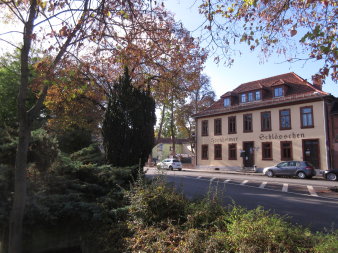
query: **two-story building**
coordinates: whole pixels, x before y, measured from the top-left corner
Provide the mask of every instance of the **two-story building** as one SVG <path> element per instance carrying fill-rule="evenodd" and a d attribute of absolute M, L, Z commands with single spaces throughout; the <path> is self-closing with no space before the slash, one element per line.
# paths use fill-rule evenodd
<path fill-rule="evenodd" d="M 263 168 L 287 160 L 303 160 L 311 162 L 318 169 L 328 169 L 336 162 L 333 157 L 338 157 L 338 150 L 332 148 L 334 140 L 331 128 L 331 113 L 335 99 L 328 93 L 322 91 L 320 83 L 311 84 L 294 73 L 284 74 L 242 84 L 235 89 L 222 95 L 218 101 L 205 110 L 194 115 L 196 122 L 196 168 L 237 169 L 243 167 L 252 167 Z"/>

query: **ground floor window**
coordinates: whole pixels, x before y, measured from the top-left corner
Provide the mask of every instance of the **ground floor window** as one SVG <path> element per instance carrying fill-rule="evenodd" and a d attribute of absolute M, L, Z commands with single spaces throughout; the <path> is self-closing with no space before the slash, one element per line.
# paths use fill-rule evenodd
<path fill-rule="evenodd" d="M 281 144 L 281 160 L 285 161 L 292 160 L 293 156 L 292 155 L 292 142 L 290 141 L 282 141 Z"/>
<path fill-rule="evenodd" d="M 228 158 L 230 160 L 237 160 L 237 144 L 233 143 L 234 144 L 229 144 L 228 147 L 228 153 L 229 151 Z"/>
<path fill-rule="evenodd" d="M 272 142 L 263 142 L 262 145 L 262 160 L 272 160 Z"/>
<path fill-rule="evenodd" d="M 217 160 L 221 160 L 222 158 L 222 145 L 220 144 L 215 144 L 214 147 L 214 159 Z"/>
<path fill-rule="evenodd" d="M 202 145 L 201 152 L 201 159 L 204 160 L 208 160 L 208 145 Z"/>

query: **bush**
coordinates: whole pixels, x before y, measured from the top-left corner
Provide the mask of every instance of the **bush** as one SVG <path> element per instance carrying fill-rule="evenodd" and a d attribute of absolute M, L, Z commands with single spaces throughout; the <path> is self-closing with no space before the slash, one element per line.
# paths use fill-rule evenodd
<path fill-rule="evenodd" d="M 227 218 L 225 217 L 227 224 L 228 222 L 226 239 L 230 247 L 232 252 L 258 253 L 261 252 L 288 252 L 292 253 L 299 252 L 309 252 L 313 244 L 311 232 L 299 226 L 292 225 L 277 215 L 272 214 L 264 210 L 260 207 L 256 209 L 248 211 L 242 208 L 234 207 Z"/>
<path fill-rule="evenodd" d="M 219 196 L 217 194 L 219 193 L 214 193 L 213 195 L 209 195 L 201 200 L 195 200 L 194 202 L 190 202 L 188 208 L 189 211 L 185 225 L 188 228 L 209 229 L 213 227 L 221 228 L 223 223 L 222 219 L 226 212 L 225 208 L 221 204 Z"/>
<path fill-rule="evenodd" d="M 78 151 L 71 154 L 70 157 L 74 160 L 79 161 L 85 164 L 91 163 L 98 164 L 102 164 L 104 159 L 103 155 L 100 150 L 97 144 L 92 144 L 87 147 L 85 147 Z"/>
<path fill-rule="evenodd" d="M 92 144 L 92 140 L 91 131 L 77 126 L 71 126 L 69 128 L 57 131 L 57 137 L 59 144 L 60 151 L 70 154 L 80 150 Z"/>
<path fill-rule="evenodd" d="M 130 202 L 130 207 L 129 211 L 132 221 L 142 225 L 153 225 L 161 223 L 166 223 L 169 221 L 175 224 L 180 224 L 186 221 L 186 213 L 187 201 L 182 194 L 175 192 L 174 188 L 165 184 L 161 178 L 157 178 L 152 184 L 147 184 L 140 178 L 135 184 L 127 195 Z"/>
<path fill-rule="evenodd" d="M 34 163 L 36 168 L 40 171 L 46 171 L 51 165 L 57 157 L 59 153 L 57 139 L 48 134 L 46 130 L 42 129 L 38 129 L 33 131 L 32 130 L 32 135 L 29 147 L 28 157 L 28 161 Z"/>
<path fill-rule="evenodd" d="M 317 253 L 334 253 L 338 252 L 338 231 L 336 231 L 329 234 L 317 234 L 316 239 L 317 237 L 317 243 L 315 247 L 314 248 L 314 252 Z"/>

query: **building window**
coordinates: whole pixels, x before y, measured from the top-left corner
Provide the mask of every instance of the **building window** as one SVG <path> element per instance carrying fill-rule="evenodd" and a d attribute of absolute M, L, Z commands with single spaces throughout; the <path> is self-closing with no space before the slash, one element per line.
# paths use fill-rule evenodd
<path fill-rule="evenodd" d="M 244 114 L 243 117 L 243 131 L 246 132 L 251 132 L 253 131 L 252 126 L 252 114 Z"/>
<path fill-rule="evenodd" d="M 201 159 L 204 160 L 208 160 L 208 145 L 202 145 L 201 152 Z"/>
<path fill-rule="evenodd" d="M 283 96 L 283 88 L 281 87 L 277 87 L 275 88 L 274 89 L 274 97 L 279 97 Z"/>
<path fill-rule="evenodd" d="M 254 99 L 253 98 L 253 94 L 254 93 L 250 92 L 246 95 L 248 95 L 248 102 L 252 102 Z"/>
<path fill-rule="evenodd" d="M 235 134 L 236 132 L 236 116 L 230 116 L 232 117 L 228 117 L 228 133 L 231 134 Z"/>
<path fill-rule="evenodd" d="M 261 130 L 264 131 L 271 131 L 271 112 L 261 112 Z"/>
<path fill-rule="evenodd" d="M 230 98 L 225 98 L 224 101 L 224 107 L 227 107 L 231 105 L 231 103 Z"/>
<path fill-rule="evenodd" d="M 282 141 L 280 142 L 281 146 L 281 160 L 286 161 L 292 160 L 293 156 L 292 155 L 292 142 L 290 141 Z"/>
<path fill-rule="evenodd" d="M 202 136 L 208 136 L 208 120 L 203 120 L 202 123 Z"/>
<path fill-rule="evenodd" d="M 233 143 L 235 144 L 228 144 L 228 159 L 231 160 L 237 160 L 237 144 Z"/>
<path fill-rule="evenodd" d="M 310 128 L 314 127 L 313 113 L 313 109 L 311 105 L 310 107 L 304 107 L 300 108 L 301 120 L 301 128 Z"/>
<path fill-rule="evenodd" d="M 241 95 L 241 103 L 246 103 L 246 94 L 244 93 L 242 94 Z"/>
<path fill-rule="evenodd" d="M 222 133 L 222 120 L 220 119 L 215 119 L 214 122 L 214 135 L 221 135 Z"/>
<path fill-rule="evenodd" d="M 272 142 L 263 142 L 262 145 L 262 160 L 272 160 Z"/>
<path fill-rule="evenodd" d="M 261 91 L 256 91 L 255 94 L 255 100 L 261 100 Z"/>
<path fill-rule="evenodd" d="M 291 129 L 291 116 L 290 109 L 283 109 L 285 110 L 281 110 L 279 111 L 280 119 L 280 130 L 284 130 Z"/>
<path fill-rule="evenodd" d="M 222 160 L 222 144 L 215 144 L 214 147 L 214 159 L 217 160 Z"/>

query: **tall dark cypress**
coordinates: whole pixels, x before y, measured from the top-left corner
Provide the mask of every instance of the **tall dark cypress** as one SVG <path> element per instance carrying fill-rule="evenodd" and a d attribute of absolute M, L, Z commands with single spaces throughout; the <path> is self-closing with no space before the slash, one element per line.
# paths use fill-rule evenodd
<path fill-rule="evenodd" d="M 131 79 L 129 75 L 128 68 L 125 68 L 124 75 L 120 77 L 118 81 L 114 85 L 112 93 L 109 99 L 102 128 L 103 142 L 105 150 L 107 162 L 115 166 L 131 166 L 140 164 L 143 166 L 152 150 L 154 139 L 154 126 L 156 121 L 155 110 L 155 101 L 150 95 L 148 91 L 133 87 Z"/>

